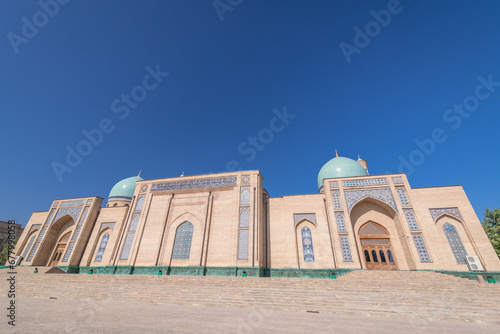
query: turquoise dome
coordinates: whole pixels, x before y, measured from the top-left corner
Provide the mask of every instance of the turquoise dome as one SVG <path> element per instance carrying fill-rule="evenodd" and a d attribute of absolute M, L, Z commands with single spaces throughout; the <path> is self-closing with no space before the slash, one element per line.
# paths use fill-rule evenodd
<path fill-rule="evenodd" d="M 122 180 L 115 184 L 111 190 L 108 197 L 108 201 L 115 201 L 119 200 L 124 201 L 131 201 L 134 193 L 137 181 L 141 181 L 144 179 L 139 176 L 133 176 L 135 177 L 130 177 Z"/>
<path fill-rule="evenodd" d="M 321 189 L 323 185 L 323 180 L 330 178 L 348 177 L 363 176 L 367 176 L 368 174 L 364 167 L 356 161 L 348 158 L 342 157 L 337 157 L 327 162 L 321 169 L 318 175 L 318 188 Z"/>

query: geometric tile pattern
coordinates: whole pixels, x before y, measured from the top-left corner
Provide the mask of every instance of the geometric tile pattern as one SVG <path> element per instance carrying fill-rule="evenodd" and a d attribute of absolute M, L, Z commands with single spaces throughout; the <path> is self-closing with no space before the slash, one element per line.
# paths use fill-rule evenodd
<path fill-rule="evenodd" d="M 409 229 L 413 231 L 419 230 L 419 227 L 415 217 L 414 213 L 412 209 L 406 209 L 404 210 L 406 219 L 409 226 Z"/>
<path fill-rule="evenodd" d="M 338 226 L 339 233 L 340 232 L 346 232 L 346 229 L 344 215 L 341 213 L 336 215 L 336 219 Z"/>
<path fill-rule="evenodd" d="M 135 214 L 137 215 L 134 215 L 130 224 L 128 231 L 132 232 L 137 230 L 138 225 L 140 216 L 140 214 Z"/>
<path fill-rule="evenodd" d="M 54 215 L 56 211 L 56 209 L 52 209 L 45 223 L 45 225 L 51 224 L 49 223 L 51 222 Z"/>
<path fill-rule="evenodd" d="M 365 225 L 364 225 L 360 231 L 359 234 L 360 236 L 375 235 L 387 235 L 387 233 L 379 226 L 373 223 L 369 223 Z"/>
<path fill-rule="evenodd" d="M 331 192 L 332 199 L 333 201 L 334 209 L 342 209 L 340 198 L 340 191 L 338 190 L 334 190 L 332 191 Z"/>
<path fill-rule="evenodd" d="M 391 191 L 389 188 L 384 188 L 380 189 L 376 189 L 354 190 L 345 190 L 344 193 L 346 199 L 348 210 L 350 211 L 354 204 L 367 197 L 371 197 L 379 200 L 386 203 L 393 208 L 396 212 L 398 211 Z"/>
<path fill-rule="evenodd" d="M 135 233 L 135 232 L 131 233 L 128 233 L 125 240 L 122 252 L 120 258 L 120 260 L 127 260 L 129 256 L 129 255 L 132 245 Z"/>
<path fill-rule="evenodd" d="M 455 217 L 461 220 L 463 220 L 458 208 L 442 208 L 438 209 L 430 209 L 430 212 L 432 217 L 435 222 L 437 218 L 443 214 L 447 214 Z"/>
<path fill-rule="evenodd" d="M 208 187 L 214 187 L 223 186 L 236 185 L 237 181 L 236 177 L 234 176 L 232 177 L 226 177 L 212 178 L 196 180 L 184 181 L 180 181 L 161 183 L 154 183 L 151 190 L 154 191 L 166 190 L 181 189 L 197 188 Z"/>
<path fill-rule="evenodd" d="M 28 251 L 31 247 L 36 237 L 36 235 L 33 235 L 25 249 L 25 250 L 22 255 L 23 259 L 27 257 L 26 256 L 28 252 Z"/>
<path fill-rule="evenodd" d="M 64 257 L 62 262 L 66 262 L 68 261 L 74 247 L 75 243 L 73 242 L 72 241 L 69 245 L 68 249 Z"/>
<path fill-rule="evenodd" d="M 304 219 L 306 219 L 312 222 L 317 225 L 316 217 L 315 213 L 307 213 L 305 214 L 295 214 L 293 215 L 294 219 L 294 223 L 295 225 L 299 222 Z"/>
<path fill-rule="evenodd" d="M 402 206 L 410 206 L 410 203 L 404 187 L 397 187 L 397 192 Z"/>
<path fill-rule="evenodd" d="M 92 199 L 88 199 L 86 202 L 86 205 L 91 205 L 91 204 L 93 200 Z"/>
<path fill-rule="evenodd" d="M 421 262 L 431 262 L 430 258 L 421 234 L 412 234 L 414 242 L 418 252 L 420 259 Z"/>
<path fill-rule="evenodd" d="M 458 264 L 465 264 L 465 257 L 467 253 L 464 247 L 456 229 L 454 226 L 446 222 L 443 227 L 444 232 L 447 238 L 453 253 Z"/>
<path fill-rule="evenodd" d="M 387 178 L 380 178 L 378 179 L 372 179 L 358 180 L 344 181 L 342 182 L 344 187 L 368 186 L 377 185 L 388 185 L 389 183 Z"/>
<path fill-rule="evenodd" d="M 250 187 L 241 187 L 241 190 L 240 205 L 249 205 L 250 203 Z"/>
<path fill-rule="evenodd" d="M 33 247 L 33 248 L 27 260 L 27 262 L 28 262 L 32 261 L 33 257 L 35 254 L 40 244 L 40 243 L 37 242 Z"/>
<path fill-rule="evenodd" d="M 68 215 L 72 216 L 73 220 L 76 222 L 80 213 L 82 209 L 80 208 L 68 208 L 64 209 L 59 209 L 54 220 L 54 222 L 58 220 L 60 218 L 68 214 Z"/>
<path fill-rule="evenodd" d="M 241 229 L 239 230 L 238 243 L 238 260 L 248 260 L 249 247 L 249 230 L 247 229 Z"/>
<path fill-rule="evenodd" d="M 349 244 L 348 237 L 344 235 L 345 236 L 340 236 L 341 245 L 342 249 L 343 257 L 344 262 L 353 262 Z"/>
<path fill-rule="evenodd" d="M 248 228 L 249 226 L 249 214 L 248 210 L 241 210 L 239 222 L 239 227 L 242 228 Z"/>
<path fill-rule="evenodd" d="M 95 258 L 94 262 L 101 262 L 105 250 L 109 239 L 109 233 L 106 233 L 102 238 L 98 251 Z"/>
<path fill-rule="evenodd" d="M 85 220 L 88 213 L 90 207 L 88 205 L 84 210 L 80 218 L 77 226 L 73 235 L 72 240 L 77 240 L 83 224 Z"/>
<path fill-rule="evenodd" d="M 53 205 L 53 207 L 58 207 L 59 203 L 60 202 L 54 202 Z"/>
<path fill-rule="evenodd" d="M 330 181 L 329 183 L 329 187 L 332 188 L 336 188 L 340 187 L 338 185 L 338 181 Z"/>
<path fill-rule="evenodd" d="M 139 200 L 138 198 L 136 206 L 135 208 L 135 211 L 141 211 L 145 200 L 145 196 L 139 196 Z"/>
<path fill-rule="evenodd" d="M 73 206 L 80 206 L 84 205 L 85 201 L 86 200 L 75 200 L 71 201 L 68 201 L 62 202 L 60 206 L 62 207 Z"/>
<path fill-rule="evenodd" d="M 394 184 L 404 184 L 404 181 L 402 177 L 392 177 L 392 180 Z"/>
<path fill-rule="evenodd" d="M 189 222 L 186 221 L 180 225 L 177 229 L 174 244 L 172 256 L 172 260 L 187 260 L 189 259 L 192 240 L 193 234 L 193 225 Z"/>
<path fill-rule="evenodd" d="M 306 226 L 307 227 L 302 228 L 301 235 L 302 235 L 303 253 L 304 258 L 304 262 L 314 262 L 314 251 L 313 247 L 312 234 L 310 229 Z"/>
<path fill-rule="evenodd" d="M 41 241 L 44 236 L 45 233 L 48 227 L 49 226 L 44 226 L 41 231 L 37 239 L 37 241 Z"/>

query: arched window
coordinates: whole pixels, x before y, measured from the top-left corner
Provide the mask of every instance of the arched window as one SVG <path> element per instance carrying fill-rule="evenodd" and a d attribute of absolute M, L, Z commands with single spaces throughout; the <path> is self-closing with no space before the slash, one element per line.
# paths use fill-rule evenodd
<path fill-rule="evenodd" d="M 242 228 L 248 228 L 249 226 L 249 212 L 246 210 L 242 210 L 240 214 L 239 227 Z"/>
<path fill-rule="evenodd" d="M 386 263 L 386 260 L 384 252 L 381 250 L 379 252 L 381 261 L 382 263 Z"/>
<path fill-rule="evenodd" d="M 419 230 L 419 228 L 416 219 L 414 215 L 411 211 L 407 211 L 405 215 L 406 217 L 407 222 L 409 226 L 410 230 Z"/>
<path fill-rule="evenodd" d="M 393 259 L 391 250 L 387 250 L 388 259 L 390 263 L 394 263 L 394 259 Z"/>
<path fill-rule="evenodd" d="M 400 201 L 402 206 L 410 206 L 410 203 L 407 196 L 406 192 L 404 188 L 399 188 L 397 191 Z"/>
<path fill-rule="evenodd" d="M 113 207 L 117 207 L 118 204 L 116 202 L 113 206 Z"/>
<path fill-rule="evenodd" d="M 375 250 L 372 250 L 372 254 L 373 260 L 374 262 L 378 262 L 377 254 Z"/>
<path fill-rule="evenodd" d="M 189 259 L 192 240 L 193 232 L 193 225 L 189 222 L 186 221 L 178 227 L 176 232 L 173 250 L 172 256 L 172 260 L 187 260 Z"/>
<path fill-rule="evenodd" d="M 135 211 L 141 211 L 144 203 L 145 197 L 146 196 L 142 196 L 138 199 L 135 209 Z"/>
<path fill-rule="evenodd" d="M 135 215 L 132 220 L 130 224 L 129 231 L 136 231 L 137 229 L 137 228 L 139 221 L 139 215 Z"/>
<path fill-rule="evenodd" d="M 30 240 L 22 255 L 23 259 L 25 259 L 27 254 L 33 243 L 36 237 L 36 235 L 33 235 Z"/>
<path fill-rule="evenodd" d="M 459 235 L 455 227 L 448 223 L 444 223 L 443 228 L 444 232 L 447 238 L 453 253 L 458 264 L 462 264 L 466 263 L 465 261 L 465 257 L 467 253 L 463 245 Z"/>
<path fill-rule="evenodd" d="M 312 235 L 311 231 L 307 226 L 302 228 L 301 233 L 302 238 L 303 250 L 304 261 L 307 262 L 313 262 L 315 261 L 314 257 L 314 253 Z"/>
<path fill-rule="evenodd" d="M 97 262 L 101 262 L 109 239 L 109 233 L 107 233 L 102 237 L 101 242 L 99 248 L 94 261 Z"/>
<path fill-rule="evenodd" d="M 248 189 L 244 189 L 241 193 L 241 197 L 240 202 L 241 205 L 249 205 L 250 203 L 250 193 Z"/>
<path fill-rule="evenodd" d="M 340 191 L 336 190 L 332 191 L 331 192 L 332 197 L 334 208 L 335 209 L 342 209 L 340 198 Z"/>
<path fill-rule="evenodd" d="M 366 262 L 371 262 L 368 250 L 364 250 L 364 254 Z"/>
<path fill-rule="evenodd" d="M 339 232 L 346 232 L 345 220 L 343 214 L 338 214 L 337 217 L 337 221 Z"/>

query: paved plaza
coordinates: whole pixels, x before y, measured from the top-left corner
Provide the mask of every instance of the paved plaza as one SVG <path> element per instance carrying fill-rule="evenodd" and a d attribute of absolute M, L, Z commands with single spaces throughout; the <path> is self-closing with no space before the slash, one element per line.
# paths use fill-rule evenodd
<path fill-rule="evenodd" d="M 124 301 L 104 301 L 70 300 L 39 298 L 16 298 L 16 328 L 8 325 L 5 319 L 1 326 L 0 333 L 176 333 L 320 333 L 482 333 L 500 333 L 500 326 L 496 325 L 397 318 L 369 317 L 314 313 L 273 311 L 238 308 L 220 308 L 212 307 L 128 302 Z M 0 297 L 1 305 L 8 305 L 9 300 L 5 297 Z"/>

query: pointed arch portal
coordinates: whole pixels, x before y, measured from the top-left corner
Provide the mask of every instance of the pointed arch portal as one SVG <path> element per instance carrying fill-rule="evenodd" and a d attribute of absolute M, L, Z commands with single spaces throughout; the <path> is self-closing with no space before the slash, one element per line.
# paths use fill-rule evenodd
<path fill-rule="evenodd" d="M 379 270 L 397 270 L 397 266 L 394 260 L 392 247 L 391 246 L 389 233 L 380 225 L 373 222 L 368 222 L 361 227 L 359 231 L 359 236 L 362 248 L 362 257 L 364 260 L 366 265 L 366 269 Z"/>

